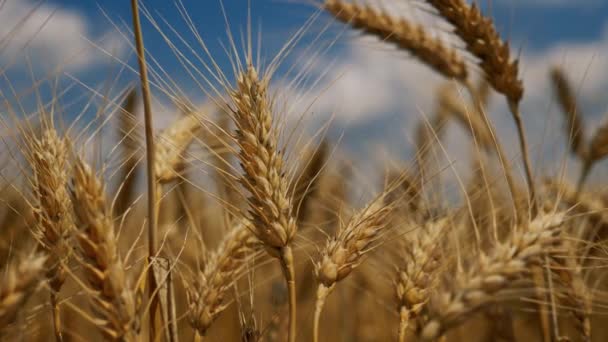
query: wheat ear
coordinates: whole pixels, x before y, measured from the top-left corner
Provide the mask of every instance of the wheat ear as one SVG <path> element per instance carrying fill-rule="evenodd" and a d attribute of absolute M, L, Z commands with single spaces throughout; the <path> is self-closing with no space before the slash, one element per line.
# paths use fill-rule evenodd
<path fill-rule="evenodd" d="M 607 157 L 608 155 L 608 120 L 605 120 L 596 131 L 589 143 L 586 158 L 583 164 L 582 171 L 578 183 L 578 189 L 581 190 L 593 166 L 599 161 Z"/>
<path fill-rule="evenodd" d="M 508 241 L 497 245 L 489 254 L 481 254 L 479 259 L 464 276 L 460 283 L 452 286 L 438 298 L 437 308 L 420 332 L 422 339 L 431 340 L 436 339 L 450 329 L 460 324 L 471 316 L 476 311 L 498 300 L 500 295 L 517 284 L 517 281 L 529 279 L 532 266 L 543 264 L 545 255 L 558 255 L 563 252 L 563 241 L 560 236 L 565 217 L 561 212 L 552 214 L 539 214 L 526 228 L 516 227 Z"/>
<path fill-rule="evenodd" d="M 440 265 L 441 250 L 440 238 L 445 232 L 449 220 L 446 218 L 436 221 L 430 221 L 415 231 L 411 233 L 416 235 L 408 240 L 405 252 L 404 265 L 398 269 L 395 285 L 400 319 L 399 332 L 399 342 L 405 341 L 406 333 L 412 322 L 416 322 L 417 317 L 424 308 L 429 299 L 430 293 L 434 287 L 436 275 Z"/>
<path fill-rule="evenodd" d="M 78 244 L 78 250 L 88 283 L 94 294 L 90 296 L 94 311 L 103 323 L 101 329 L 102 333 L 109 339 L 119 341 L 135 341 L 137 336 L 136 327 L 139 323 L 136 306 L 135 296 L 127 277 L 124 264 L 118 252 L 117 245 L 111 213 L 106 201 L 105 190 L 101 180 L 97 178 L 94 172 L 85 162 L 78 158 L 74 166 L 72 198 L 77 221 L 77 229 L 75 233 Z"/>
<path fill-rule="evenodd" d="M 226 295 L 250 259 L 259 249 L 260 245 L 259 241 L 252 233 L 248 222 L 243 220 L 225 236 L 219 246 L 207 256 L 204 267 L 198 273 L 195 280 L 191 285 L 187 285 L 187 294 L 190 323 L 199 335 L 204 336 L 211 325 L 219 315 L 227 306 L 224 300 Z"/>
<path fill-rule="evenodd" d="M 69 231 L 73 225 L 72 210 L 68 192 L 68 171 L 67 144 L 65 138 L 60 138 L 54 129 L 46 129 L 40 139 L 35 138 L 31 140 L 30 152 L 31 156 L 30 160 L 35 174 L 34 191 L 37 201 L 34 211 L 37 222 L 34 234 L 39 243 L 40 249 L 45 250 L 50 255 L 46 260 L 47 275 L 51 292 L 50 296 L 52 307 L 53 323 L 56 340 L 62 342 L 61 322 L 57 296 L 66 279 L 65 261 L 70 253 L 70 248 L 67 241 L 69 235 Z"/>
<path fill-rule="evenodd" d="M 526 138 L 520 112 L 519 105 L 524 92 L 522 81 L 518 77 L 518 60 L 511 60 L 509 44 L 501 39 L 491 19 L 483 16 L 476 4 L 469 5 L 463 0 L 425 0 L 437 10 L 440 16 L 454 27 L 454 32 L 465 44 L 468 51 L 479 59 L 479 65 L 484 72 L 486 78 L 495 90 L 506 97 L 513 118 L 516 124 L 526 176 L 531 204 L 536 209 L 535 192 Z"/>
<path fill-rule="evenodd" d="M 232 109 L 237 128 L 236 138 L 240 148 L 239 157 L 244 173 L 240 181 L 250 194 L 248 199 L 253 230 L 254 234 L 265 246 L 270 255 L 279 259 L 287 285 L 290 299 L 289 341 L 294 342 L 296 337 L 296 301 L 295 274 L 292 247 L 292 241 L 297 229 L 295 217 L 292 212 L 292 198 L 288 197 L 287 183 L 283 169 L 283 158 L 277 147 L 279 134 L 273 125 L 272 100 L 268 93 L 268 77 L 260 78 L 254 66 L 248 62 L 247 69 L 239 74 L 236 89 L 230 93 L 234 105 Z"/>
<path fill-rule="evenodd" d="M 401 49 L 405 50 L 443 76 L 450 79 L 466 80 L 468 76 L 466 64 L 456 51 L 447 47 L 439 40 L 428 35 L 422 26 L 411 23 L 405 19 L 393 17 L 387 13 L 379 11 L 370 7 L 347 2 L 342 0 L 326 0 L 322 7 L 338 20 L 364 32 L 368 34 L 376 36 L 386 42 L 392 43 Z"/>
<path fill-rule="evenodd" d="M 161 132 L 158 138 L 156 146 L 156 157 L 155 172 L 157 181 L 161 183 L 169 182 L 176 179 L 185 166 L 183 154 L 192 142 L 196 133 L 200 130 L 201 126 L 199 119 L 194 113 L 182 117 Z"/>
<path fill-rule="evenodd" d="M 2 336 L 1 332 L 10 324 L 14 322 L 17 317 L 19 311 L 27 300 L 33 294 L 40 284 L 45 271 L 46 257 L 39 255 L 31 255 L 21 260 L 17 265 L 9 265 L 7 269 L 3 271 L 4 275 L 3 280 L 0 284 L 0 336 Z"/>
<path fill-rule="evenodd" d="M 121 177 L 122 181 L 119 192 L 116 196 L 116 201 L 114 207 L 114 215 L 117 216 L 124 214 L 133 203 L 135 192 L 136 194 L 138 157 L 137 153 L 140 147 L 135 137 L 136 121 L 134 115 L 137 99 L 137 93 L 134 87 L 127 90 L 125 98 L 118 113 L 118 133 L 121 143 L 121 148 L 124 159 L 124 163 L 121 167 Z"/>
<path fill-rule="evenodd" d="M 315 271 L 319 284 L 317 290 L 313 327 L 313 334 L 314 342 L 318 341 L 320 316 L 326 299 L 334 288 L 337 283 L 346 277 L 361 263 L 363 258 L 371 249 L 374 243 L 380 238 L 380 234 L 387 226 L 387 219 L 390 212 L 390 207 L 384 203 L 384 196 L 380 196 L 368 204 L 365 208 L 354 214 L 347 224 L 338 231 L 336 235 L 328 240 L 326 246 L 322 249 L 320 259 L 315 265 Z"/>
<path fill-rule="evenodd" d="M 577 104 L 575 95 L 569 82 L 561 69 L 555 66 L 551 71 L 551 78 L 557 99 L 565 116 L 566 121 L 565 130 L 571 152 L 583 160 L 586 158 L 585 141 L 583 121 L 579 112 L 579 108 Z"/>

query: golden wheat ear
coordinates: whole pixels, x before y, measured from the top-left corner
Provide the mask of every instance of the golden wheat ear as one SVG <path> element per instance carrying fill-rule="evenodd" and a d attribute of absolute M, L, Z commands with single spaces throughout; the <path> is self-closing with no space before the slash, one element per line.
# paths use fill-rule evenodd
<path fill-rule="evenodd" d="M 505 243 L 499 243 L 491 249 L 488 254 L 482 253 L 457 283 L 451 282 L 444 291 L 438 293 L 429 314 L 429 318 L 420 331 L 420 337 L 426 340 L 434 340 L 445 334 L 449 330 L 461 324 L 482 308 L 501 300 L 516 299 L 521 297 L 509 297 L 508 292 L 520 284 L 522 280 L 531 281 L 531 268 L 536 265 L 543 265 L 546 257 L 555 257 L 559 258 L 562 254 L 565 240 L 562 235 L 562 227 L 565 221 L 565 216 L 562 212 L 561 213 L 540 214 L 525 227 L 515 227 Z"/>
<path fill-rule="evenodd" d="M 72 200 L 76 218 L 77 228 L 74 233 L 78 246 L 77 250 L 83 267 L 85 277 L 90 289 L 89 298 L 94 312 L 99 320 L 99 329 L 107 339 L 119 341 L 136 341 L 138 333 L 137 328 L 140 322 L 134 291 L 127 276 L 126 268 L 119 254 L 111 211 L 106 200 L 105 188 L 102 182 L 96 175 L 92 168 L 78 157 L 73 170 Z"/>
<path fill-rule="evenodd" d="M 423 26 L 412 23 L 405 19 L 392 17 L 389 13 L 379 11 L 371 7 L 347 2 L 343 0 L 327 0 L 323 3 L 322 7 L 336 19 L 366 33 L 377 37 L 384 42 L 391 43 L 399 48 L 409 52 L 413 56 L 446 78 L 464 81 L 468 79 L 468 71 L 465 63 L 457 51 L 446 46 L 439 40 L 429 35 Z"/>
<path fill-rule="evenodd" d="M 496 30 L 492 19 L 485 17 L 474 2 L 471 6 L 463 0 L 424 0 L 438 12 L 439 16 L 452 25 L 453 31 L 465 44 L 467 50 L 478 59 L 478 64 L 484 73 L 485 78 L 496 91 L 504 95 L 507 100 L 512 117 L 516 124 L 524 167 L 530 200 L 533 210 L 538 209 L 535 197 L 535 189 L 524 126 L 521 117 L 519 105 L 524 93 L 523 84 L 518 75 L 519 71 L 518 60 L 512 59 L 509 44 L 503 40 Z"/>
<path fill-rule="evenodd" d="M 405 341 L 408 332 L 414 331 L 418 319 L 425 307 L 438 280 L 438 272 L 441 266 L 441 238 L 448 228 L 450 223 L 449 217 L 437 220 L 425 222 L 422 226 L 410 233 L 414 236 L 410 238 L 406 237 L 406 244 L 404 250 L 404 256 L 401 260 L 395 280 L 395 288 L 398 305 L 398 311 L 400 319 L 399 330 L 399 342 Z"/>
<path fill-rule="evenodd" d="M 387 226 L 387 218 L 392 208 L 385 203 L 384 194 L 369 202 L 365 208 L 354 214 L 350 220 L 337 232 L 336 236 L 330 238 L 325 246 L 321 251 L 320 260 L 315 263 L 315 272 L 319 283 L 317 291 L 313 329 L 313 335 L 314 341 L 318 341 L 320 316 L 326 299 L 333 290 L 335 285 L 346 277 L 362 262 L 365 255 L 371 250 L 374 243 L 381 237 L 381 233 Z"/>
<path fill-rule="evenodd" d="M 243 219 L 230 231 L 226 234 L 218 247 L 206 257 L 205 264 L 197 273 L 193 282 L 186 284 L 189 320 L 191 325 L 199 336 L 204 336 L 211 325 L 219 315 L 227 306 L 225 299 L 229 291 L 243 271 L 248 262 L 261 248 L 260 242 L 252 233 L 250 223 Z"/>
<path fill-rule="evenodd" d="M 287 181 L 285 177 L 283 156 L 278 149 L 278 133 L 273 121 L 273 100 L 268 93 L 269 76 L 260 78 L 255 67 L 248 60 L 247 69 L 238 74 L 237 87 L 231 91 L 230 96 L 233 105 L 231 111 L 237 127 L 236 140 L 240 148 L 239 157 L 244 173 L 239 181 L 250 194 L 248 198 L 253 233 L 263 243 L 270 255 L 278 259 L 281 264 L 290 295 L 290 316 L 289 341 L 294 342 L 296 337 L 296 301 L 295 276 L 292 243 L 297 230 L 296 220 L 292 212 L 293 200 L 289 195 Z"/>
<path fill-rule="evenodd" d="M 575 95 L 570 83 L 562 69 L 557 67 L 553 67 L 550 73 L 551 79 L 556 96 L 566 120 L 565 132 L 571 152 L 582 160 L 586 159 L 585 141 L 583 117 L 580 113 L 580 109 L 577 103 Z"/>
<path fill-rule="evenodd" d="M 33 136 L 26 139 L 26 156 L 30 163 L 33 171 L 34 215 L 36 222 L 34 230 L 34 235 L 38 242 L 39 250 L 49 254 L 45 266 L 51 292 L 50 296 L 55 336 L 57 341 L 62 341 L 61 316 L 58 300 L 59 293 L 65 281 L 67 260 L 71 253 L 68 239 L 72 228 L 74 224 L 71 204 L 68 191 L 68 170 L 70 166 L 68 155 L 68 139 L 60 136 L 54 128 L 49 127 L 43 130 L 40 137 Z"/>
<path fill-rule="evenodd" d="M 24 304 L 42 283 L 46 270 L 45 265 L 47 257 L 40 255 L 30 255 L 20 260 L 15 264 L 11 264 L 3 272 L 2 281 L 0 284 L 0 337 L 2 336 L 6 328 L 15 321 Z"/>
<path fill-rule="evenodd" d="M 126 212 L 133 203 L 136 194 L 135 189 L 137 182 L 139 158 L 138 153 L 141 147 L 135 138 L 137 123 L 134 115 L 137 104 L 137 93 L 136 88 L 132 87 L 126 91 L 124 100 L 118 113 L 118 134 L 123 156 L 123 162 L 120 167 L 121 169 L 121 175 L 119 179 L 123 180 L 117 193 L 114 208 L 114 215 L 118 217 Z"/>

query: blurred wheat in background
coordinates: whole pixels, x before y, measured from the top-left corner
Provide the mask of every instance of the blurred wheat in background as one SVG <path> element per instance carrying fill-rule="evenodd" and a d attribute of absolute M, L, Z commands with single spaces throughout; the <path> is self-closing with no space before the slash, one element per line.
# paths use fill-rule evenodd
<path fill-rule="evenodd" d="M 463 0 L 418 0 L 389 2 L 336 0 L 314 1 L 305 5 L 313 12 L 279 47 L 263 48 L 264 37 L 252 22 L 253 2 L 240 4 L 247 22 L 234 23 L 222 4 L 218 7 L 227 32 L 218 53 L 186 2 L 172 3 L 181 21 L 172 22 L 146 1 L 131 0 L 128 19 L 115 18 L 100 7 L 108 32 L 60 58 L 43 53 L 73 36 L 53 19 L 55 13 L 47 4 L 0 0 L 0 26 L 2 162 L 0 186 L 0 340 L 5 341 L 403 341 L 605 341 L 608 337 L 605 305 L 608 213 L 604 158 L 608 158 L 608 122 L 592 124 L 582 101 L 584 86 L 577 85 L 569 68 L 543 60 L 554 106 L 547 112 L 526 112 L 525 96 L 538 93 L 539 82 L 526 82 L 521 55 L 485 6 Z M 412 149 L 410 156 L 356 153 L 333 127 L 340 111 L 349 111 L 348 102 L 332 116 L 314 116 L 335 82 L 366 83 L 337 71 L 322 59 L 343 36 L 354 32 L 364 43 L 361 49 L 376 49 L 425 68 L 427 73 L 402 76 L 434 75 L 440 86 L 417 89 L 434 100 L 418 117 L 400 123 L 412 141 L 385 141 L 386 149 L 355 135 L 358 144 L 377 151 Z M 537 138 L 539 128 L 525 126 L 533 116 L 555 140 L 545 143 L 562 151 L 557 159 L 545 158 Z M 109 71 L 100 84 L 74 71 L 91 63 L 105 63 Z M 172 66 L 146 48 L 152 41 L 174 57 Z M 452 155 L 448 133 L 455 128 L 461 133 L 456 142 L 463 155 Z M 66 14 L 56 14 L 76 26 L 85 26 Z M 176 67 L 186 71 L 186 78 L 176 76 Z M 550 128 L 554 120 L 562 126 L 561 132 Z M 335 106 L 344 99 L 329 98 Z"/>

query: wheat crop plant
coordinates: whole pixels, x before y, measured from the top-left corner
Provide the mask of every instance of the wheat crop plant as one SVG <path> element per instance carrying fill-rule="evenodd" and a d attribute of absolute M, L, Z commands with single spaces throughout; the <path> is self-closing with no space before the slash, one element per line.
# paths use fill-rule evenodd
<path fill-rule="evenodd" d="M 86 5 L 72 11 L 69 1 L 0 0 L 0 341 L 301 342 L 350 341 L 447 342 L 468 341 L 597 342 L 607 340 L 608 200 L 605 159 L 608 155 L 608 121 L 598 115 L 607 108 L 605 62 L 579 67 L 581 60 L 605 61 L 605 44 L 571 42 L 555 47 L 539 42 L 528 21 L 550 2 L 525 4 L 526 15 L 510 15 L 505 27 L 504 2 L 445 0 L 384 1 L 378 0 L 252 1 L 130 1 L 131 6 L 105 1 L 94 9 Z M 561 3 L 556 11 L 585 11 L 582 4 Z M 591 15 L 607 17 L 601 2 Z M 81 19 L 94 13 L 100 20 Z M 567 28 L 576 27 L 574 14 Z"/>

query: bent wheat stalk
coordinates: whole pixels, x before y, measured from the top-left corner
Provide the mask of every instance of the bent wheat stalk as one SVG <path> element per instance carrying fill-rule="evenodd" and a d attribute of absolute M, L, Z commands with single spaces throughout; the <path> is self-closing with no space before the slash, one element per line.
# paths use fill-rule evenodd
<path fill-rule="evenodd" d="M 296 337 L 296 298 L 295 275 L 292 247 L 292 241 L 297 231 L 296 220 L 292 211 L 292 198 L 288 196 L 288 189 L 283 168 L 283 158 L 277 147 L 279 134 L 273 125 L 272 100 L 268 93 L 268 77 L 260 78 L 255 67 L 247 60 L 247 69 L 240 73 L 237 80 L 237 88 L 230 93 L 233 104 L 232 113 L 237 127 L 236 139 L 240 147 L 239 157 L 244 173 L 240 181 L 250 194 L 248 198 L 253 232 L 264 245 L 268 253 L 279 260 L 288 289 L 290 314 L 289 327 L 289 341 L 294 342 Z"/>
<path fill-rule="evenodd" d="M 469 5 L 463 0 L 425 0 L 437 10 L 440 16 L 453 26 L 455 34 L 465 43 L 467 50 L 479 60 L 479 65 L 483 71 L 487 80 L 495 90 L 506 97 L 512 116 L 516 124 L 531 204 L 536 211 L 535 191 L 526 137 L 519 107 L 524 91 L 522 82 L 518 77 L 518 59 L 511 60 L 509 44 L 503 41 L 497 31 L 491 19 L 484 17 L 475 3 Z"/>

